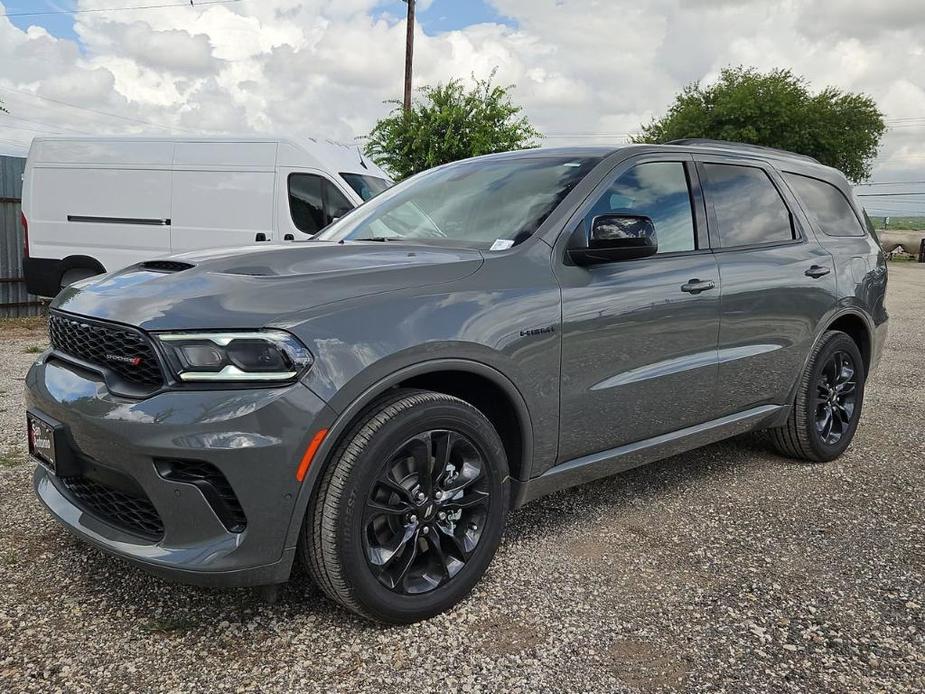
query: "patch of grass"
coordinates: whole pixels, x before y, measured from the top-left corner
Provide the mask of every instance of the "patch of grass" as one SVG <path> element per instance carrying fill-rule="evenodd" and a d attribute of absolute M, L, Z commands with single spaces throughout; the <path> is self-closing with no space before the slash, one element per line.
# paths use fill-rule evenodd
<path fill-rule="evenodd" d="M 43 316 L 33 316 L 31 317 L 5 318 L 0 318 L 0 335 L 11 338 L 16 337 L 22 337 L 42 340 L 41 334 L 47 335 L 47 319 Z"/>
<path fill-rule="evenodd" d="M 36 345 L 31 345 L 24 350 L 25 353 L 30 354 L 37 354 L 43 352 L 46 348 L 42 346 Z"/>
<path fill-rule="evenodd" d="M 0 468 L 13 468 L 23 463 L 23 456 L 17 451 L 13 450 L 13 451 L 0 452 Z"/>
<path fill-rule="evenodd" d="M 191 618 L 179 616 L 181 617 L 160 617 L 149 620 L 142 624 L 142 629 L 149 633 L 159 633 L 163 634 L 183 632 L 189 631 L 199 626 L 199 622 Z"/>
<path fill-rule="evenodd" d="M 925 216 L 911 216 L 903 217 L 890 215 L 890 226 L 885 226 L 885 217 L 881 216 L 876 217 L 872 217 L 875 228 L 893 231 L 918 231 L 925 230 Z"/>

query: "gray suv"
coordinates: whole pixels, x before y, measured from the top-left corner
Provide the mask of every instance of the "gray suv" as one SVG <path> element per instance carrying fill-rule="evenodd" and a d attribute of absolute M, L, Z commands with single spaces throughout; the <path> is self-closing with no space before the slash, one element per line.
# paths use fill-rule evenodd
<path fill-rule="evenodd" d="M 50 346 L 28 373 L 28 427 L 38 498 L 63 525 L 82 539 L 151 571 L 183 582 L 226 586 L 284 583 L 298 560 L 330 598 L 356 613 L 384 622 L 405 623 L 433 616 L 461 600 L 485 572 L 500 541 L 508 512 L 540 496 L 745 432 L 763 430 L 782 455 L 809 461 L 832 461 L 848 447 L 858 425 L 866 380 L 877 363 L 886 331 L 884 256 L 843 175 L 804 156 L 730 143 L 683 140 L 669 145 L 535 150 L 482 157 L 432 169 L 389 189 L 302 244 L 195 253 L 141 264 L 69 287 L 51 304 Z"/>

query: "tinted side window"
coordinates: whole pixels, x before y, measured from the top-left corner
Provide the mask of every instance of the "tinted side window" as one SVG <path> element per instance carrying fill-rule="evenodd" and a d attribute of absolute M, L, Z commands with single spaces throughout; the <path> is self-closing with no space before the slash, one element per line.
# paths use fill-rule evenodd
<path fill-rule="evenodd" d="M 704 164 L 706 190 L 715 212 L 720 244 L 723 248 L 780 242 L 794 239 L 794 234 L 790 213 L 775 186 L 765 171 L 756 167 L 720 164 Z"/>
<path fill-rule="evenodd" d="M 637 165 L 619 177 L 596 204 L 585 221 L 588 229 L 594 216 L 605 214 L 622 214 L 648 216 L 655 225 L 659 254 L 694 250 L 696 246 L 692 204 L 684 164 L 680 162 L 652 162 Z"/>
<path fill-rule="evenodd" d="M 288 184 L 290 211 L 293 222 L 299 230 L 309 234 L 315 234 L 327 225 L 325 218 L 322 188 L 323 179 L 319 176 L 308 174 L 291 174 L 288 178 Z"/>
<path fill-rule="evenodd" d="M 864 230 L 844 194 L 835 186 L 820 180 L 796 174 L 786 173 L 785 179 L 800 199 L 807 214 L 817 227 L 830 236 L 864 236 Z"/>
<path fill-rule="evenodd" d="M 353 204 L 330 182 L 324 179 L 324 197 L 326 220 L 325 225 L 329 224 L 335 219 L 342 217 L 348 212 L 354 208 Z"/>

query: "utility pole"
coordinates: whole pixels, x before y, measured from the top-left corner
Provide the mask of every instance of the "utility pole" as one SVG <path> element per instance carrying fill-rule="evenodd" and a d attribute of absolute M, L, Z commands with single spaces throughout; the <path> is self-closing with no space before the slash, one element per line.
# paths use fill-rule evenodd
<path fill-rule="evenodd" d="M 415 13 L 415 0 L 403 0 L 408 4 L 407 19 L 406 50 L 405 67 L 404 92 L 404 110 L 407 114 L 411 110 L 412 98 L 413 57 L 414 37 Z"/>

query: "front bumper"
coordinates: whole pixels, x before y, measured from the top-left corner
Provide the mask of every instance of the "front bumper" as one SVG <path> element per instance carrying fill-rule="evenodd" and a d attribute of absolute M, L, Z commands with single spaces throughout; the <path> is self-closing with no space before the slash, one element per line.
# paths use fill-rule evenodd
<path fill-rule="evenodd" d="M 166 391 L 140 401 L 111 395 L 101 377 L 45 354 L 32 367 L 26 379 L 28 409 L 62 422 L 78 463 L 79 477 L 59 478 L 39 466 L 33 479 L 38 498 L 69 531 L 98 547 L 164 577 L 201 585 L 243 586 L 283 582 L 288 578 L 295 553 L 295 544 L 287 544 L 300 487 L 295 475 L 300 459 L 316 430 L 334 419 L 324 402 L 301 383 L 275 389 Z M 164 477 L 164 463 L 206 464 L 219 471 L 233 492 L 247 521 L 241 531 L 232 531 L 207 487 Z M 119 487 L 123 479 L 133 497 L 149 500 L 163 528 L 158 537 L 145 534 L 124 520 L 135 512 L 116 488 L 110 495 L 116 506 L 95 506 L 74 493 L 74 479 Z M 106 513 L 111 508 L 122 509 L 122 513 Z"/>

